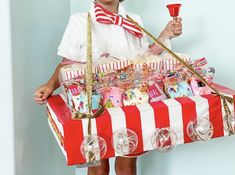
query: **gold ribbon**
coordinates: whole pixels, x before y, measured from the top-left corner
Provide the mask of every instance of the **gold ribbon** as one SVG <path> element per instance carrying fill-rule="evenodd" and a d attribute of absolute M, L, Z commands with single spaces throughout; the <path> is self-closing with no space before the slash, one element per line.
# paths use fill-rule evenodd
<path fill-rule="evenodd" d="M 231 112 L 228 106 L 227 102 L 229 102 L 231 105 L 234 101 L 232 97 L 226 96 L 222 94 L 213 86 L 209 83 L 195 70 L 194 70 L 192 66 L 191 66 L 177 55 L 161 42 L 145 29 L 141 26 L 134 20 L 129 16 L 126 17 L 131 21 L 138 27 L 148 36 L 158 45 L 184 66 L 192 73 L 202 82 L 215 92 L 218 96 L 220 96 L 223 102 L 223 106 L 227 117 L 226 118 L 228 124 L 228 117 L 231 117 Z M 228 126 L 229 130 L 229 135 L 234 134 L 234 131 L 230 129 L 232 128 Z"/>
<path fill-rule="evenodd" d="M 88 135 L 91 135 L 91 127 L 92 109 L 92 89 L 93 81 L 92 64 L 92 40 L 91 21 L 91 17 L 90 13 L 88 13 L 87 28 L 87 61 L 86 78 L 86 87 L 88 102 L 88 113 L 87 117 L 88 119 Z"/>

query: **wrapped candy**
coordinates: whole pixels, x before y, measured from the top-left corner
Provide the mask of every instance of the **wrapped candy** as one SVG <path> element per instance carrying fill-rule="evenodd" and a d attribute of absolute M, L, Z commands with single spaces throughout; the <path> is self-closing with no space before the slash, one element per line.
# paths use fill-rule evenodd
<path fill-rule="evenodd" d="M 79 168 L 84 167 L 99 166 L 100 164 L 99 160 L 103 158 L 105 155 L 107 151 L 107 144 L 104 138 L 100 137 L 96 135 L 89 135 L 91 136 L 86 136 L 82 142 L 80 148 L 80 150 L 84 159 L 88 160 L 88 163 L 84 164 L 79 166 Z"/>
<path fill-rule="evenodd" d="M 149 101 L 148 89 L 148 85 L 144 83 L 145 84 L 140 85 L 139 83 L 141 82 L 136 82 L 137 85 L 134 87 L 128 90 L 123 93 L 123 102 L 124 106 L 136 105 L 144 103 L 148 103 Z"/>
<path fill-rule="evenodd" d="M 156 102 L 160 100 L 165 100 L 167 97 L 161 89 L 158 84 L 154 83 L 153 83 L 151 84 L 150 85 L 148 90 L 149 98 L 150 98 L 150 102 Z"/>
<path fill-rule="evenodd" d="M 234 135 L 235 133 L 235 114 L 233 111 L 233 113 L 229 115 L 225 115 L 223 119 L 224 119 L 224 124 L 226 132 L 227 132 Z"/>
<path fill-rule="evenodd" d="M 123 90 L 117 87 L 108 87 L 101 89 L 100 93 L 101 93 L 103 97 L 102 101 L 102 105 L 106 107 L 106 108 L 117 107 L 121 107 L 123 106 L 123 102 L 122 98 Z"/>
<path fill-rule="evenodd" d="M 193 93 L 191 88 L 189 84 L 187 83 L 189 82 L 183 81 L 179 81 L 177 77 L 175 76 L 171 76 L 173 77 L 170 77 L 164 80 L 165 84 L 165 91 L 169 96 L 170 97 L 172 98 L 185 97 L 193 96 Z"/>
<path fill-rule="evenodd" d="M 161 129 L 156 129 L 153 134 L 152 137 L 152 144 L 155 149 L 163 153 L 169 152 L 173 150 L 176 146 L 178 141 L 178 138 L 176 134 L 172 129 L 168 128 L 163 128 Z"/>
<path fill-rule="evenodd" d="M 192 78 L 190 82 L 191 87 L 195 96 L 204 95 L 211 94 L 212 92 L 212 90 L 202 82 L 201 81 L 196 79 L 197 78 Z"/>
<path fill-rule="evenodd" d="M 115 151 L 120 154 L 123 155 L 125 155 L 133 153 L 136 149 L 138 145 L 138 138 L 137 134 L 133 131 L 129 129 L 125 128 L 123 129 L 121 129 L 114 132 L 112 139 L 112 145 Z"/>
<path fill-rule="evenodd" d="M 187 126 L 187 133 L 190 138 L 194 141 L 200 141 L 205 142 L 211 139 L 212 136 L 214 132 L 214 129 L 212 124 L 209 120 L 204 118 L 205 119 L 194 120 L 196 121 L 190 121 Z"/>

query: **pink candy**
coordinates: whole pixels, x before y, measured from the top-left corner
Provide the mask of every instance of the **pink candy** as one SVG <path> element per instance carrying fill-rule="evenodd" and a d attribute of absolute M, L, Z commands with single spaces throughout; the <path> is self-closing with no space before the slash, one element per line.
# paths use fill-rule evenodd
<path fill-rule="evenodd" d="M 122 97 L 123 91 L 123 90 L 117 87 L 105 87 L 107 88 L 103 88 L 101 91 L 102 97 L 103 95 L 102 105 L 108 108 L 113 107 L 122 107 L 123 105 Z"/>
<path fill-rule="evenodd" d="M 212 91 L 211 90 L 209 87 L 203 84 L 205 86 L 200 86 L 199 82 L 200 83 L 203 83 L 194 78 L 192 78 L 190 84 L 192 89 L 195 96 L 204 95 L 211 94 Z"/>

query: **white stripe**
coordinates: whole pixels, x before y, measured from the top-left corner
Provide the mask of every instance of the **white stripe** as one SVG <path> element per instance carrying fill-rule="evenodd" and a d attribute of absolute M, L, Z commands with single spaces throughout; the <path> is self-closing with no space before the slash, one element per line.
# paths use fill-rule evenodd
<path fill-rule="evenodd" d="M 63 126 L 58 120 L 56 115 L 50 106 L 48 102 L 47 105 L 47 106 L 52 118 L 60 132 L 63 137 L 64 137 L 64 131 Z"/>
<path fill-rule="evenodd" d="M 131 21 L 124 19 L 124 22 L 128 24 L 125 25 L 134 25 Z"/>
<path fill-rule="evenodd" d="M 105 73 L 106 71 L 106 66 L 107 65 L 103 64 L 103 69 Z"/>
<path fill-rule="evenodd" d="M 118 62 L 117 65 L 117 69 L 120 70 L 120 62 Z"/>
<path fill-rule="evenodd" d="M 109 113 L 111 117 L 112 129 L 112 133 L 113 133 L 118 130 L 125 128 L 126 128 L 126 119 L 124 111 L 120 108 L 108 108 L 107 110 Z M 121 155 L 115 152 L 115 156 L 119 156 Z"/>
<path fill-rule="evenodd" d="M 66 159 L 67 160 L 68 160 L 67 155 L 67 154 L 64 148 L 61 144 L 56 133 L 55 132 L 49 119 L 48 117 L 48 123 L 51 130 L 60 148 Z"/>
<path fill-rule="evenodd" d="M 122 26 L 126 28 L 127 29 L 134 31 L 138 33 L 143 33 L 141 31 L 137 29 L 127 25 L 123 24 Z"/>
<path fill-rule="evenodd" d="M 181 104 L 174 99 L 169 99 L 162 101 L 168 106 L 169 116 L 170 124 L 170 128 L 175 132 L 178 138 L 178 144 L 184 144 L 184 137 L 183 126 L 183 122 L 182 109 Z"/>
<path fill-rule="evenodd" d="M 117 70 L 117 63 L 114 63 L 114 70 Z"/>
<path fill-rule="evenodd" d="M 71 71 L 71 74 L 72 78 L 76 78 L 75 77 L 74 71 Z"/>
<path fill-rule="evenodd" d="M 121 69 L 125 68 L 124 67 L 124 62 L 122 60 L 121 65 Z"/>
<path fill-rule="evenodd" d="M 151 141 L 151 138 L 153 133 L 156 128 L 155 123 L 154 111 L 152 107 L 149 103 L 147 103 L 145 104 L 137 105 L 137 109 L 138 108 L 140 112 L 141 122 L 142 132 L 143 140 L 144 146 L 143 144 L 144 151 L 152 150 L 153 148 Z"/>
<path fill-rule="evenodd" d="M 66 72 L 68 79 L 67 80 L 71 79 L 70 72 Z"/>
<path fill-rule="evenodd" d="M 192 99 L 191 100 L 195 102 L 196 108 L 197 120 L 201 119 L 205 118 L 203 119 L 208 119 L 208 120 L 210 119 L 209 114 L 210 116 L 209 111 L 209 104 L 207 99 L 200 96 L 193 96 L 188 98 Z"/>
<path fill-rule="evenodd" d="M 80 76 L 78 75 L 78 71 L 75 71 L 74 75 L 75 73 L 75 77 L 76 77 Z"/>

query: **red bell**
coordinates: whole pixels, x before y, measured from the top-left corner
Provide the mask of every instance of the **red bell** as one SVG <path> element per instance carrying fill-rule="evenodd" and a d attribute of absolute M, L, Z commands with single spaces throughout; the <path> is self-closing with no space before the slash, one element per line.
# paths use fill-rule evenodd
<path fill-rule="evenodd" d="M 170 16 L 173 17 L 178 17 L 179 16 L 180 6 L 181 8 L 182 4 L 170 4 L 168 5 L 167 6 L 168 10 L 169 8 Z"/>

